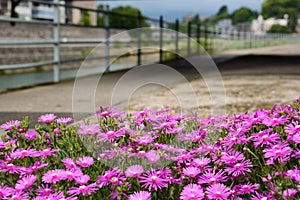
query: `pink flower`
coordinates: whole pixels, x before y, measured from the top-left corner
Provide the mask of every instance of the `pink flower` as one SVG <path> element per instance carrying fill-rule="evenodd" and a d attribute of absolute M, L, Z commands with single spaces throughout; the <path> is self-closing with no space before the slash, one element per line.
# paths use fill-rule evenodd
<path fill-rule="evenodd" d="M 46 185 L 39 186 L 37 191 L 39 195 L 44 196 L 42 197 L 46 197 L 53 193 L 54 193 L 55 190 L 50 186 L 49 188 L 48 184 Z"/>
<path fill-rule="evenodd" d="M 218 183 L 212 185 L 207 188 L 207 195 L 209 199 L 218 200 L 227 200 L 230 195 L 231 195 L 230 188 L 229 189 L 226 185 Z"/>
<path fill-rule="evenodd" d="M 17 149 L 17 150 L 11 153 L 11 158 L 15 159 L 17 158 L 32 157 L 36 157 L 38 156 L 37 153 L 39 152 L 34 149 L 24 149 L 20 148 L 22 149 Z"/>
<path fill-rule="evenodd" d="M 130 166 L 125 172 L 125 174 L 128 178 L 129 177 L 139 178 L 140 176 L 144 171 L 143 167 L 140 165 L 132 165 L 134 166 Z"/>
<path fill-rule="evenodd" d="M 264 156 L 265 158 L 269 158 L 271 159 L 271 163 L 269 164 L 273 163 L 273 159 L 279 159 L 279 162 L 282 163 L 283 163 L 288 160 L 289 157 L 292 152 L 292 150 L 288 145 L 287 143 L 281 143 L 274 145 L 270 148 L 266 148 L 262 151 L 265 153 Z"/>
<path fill-rule="evenodd" d="M 55 115 L 51 113 L 52 114 L 46 114 L 42 115 L 38 118 L 38 122 L 50 123 L 54 120 L 56 119 L 56 115 Z"/>
<path fill-rule="evenodd" d="M 77 178 L 78 177 L 82 176 L 83 174 L 80 168 L 74 168 L 76 169 L 72 169 L 66 170 L 66 175 L 65 175 L 67 180 L 71 181 L 72 180 Z"/>
<path fill-rule="evenodd" d="M 184 175 L 189 177 L 191 178 L 195 178 L 201 171 L 199 168 L 193 167 L 188 167 L 183 169 L 183 173 Z"/>
<path fill-rule="evenodd" d="M 259 187 L 259 184 L 245 183 L 247 184 L 241 184 L 234 186 L 233 190 L 237 191 L 236 192 L 236 194 L 243 195 L 253 193 L 257 191 Z"/>
<path fill-rule="evenodd" d="M 41 150 L 36 154 L 39 156 L 43 158 L 43 159 L 49 156 L 51 156 L 56 155 L 54 154 L 60 151 L 57 149 L 53 149 L 47 148 L 42 150 Z"/>
<path fill-rule="evenodd" d="M 91 194 L 96 192 L 99 188 L 98 189 L 97 184 L 93 183 L 94 184 L 86 185 L 81 185 L 78 187 L 72 187 L 66 192 L 70 195 L 78 195 L 80 194 L 84 196 L 88 195 L 92 195 Z"/>
<path fill-rule="evenodd" d="M 198 158 L 194 159 L 192 163 L 194 167 L 195 166 L 203 169 L 205 169 L 205 167 L 212 161 L 208 158 L 205 158 L 201 157 L 203 158 Z"/>
<path fill-rule="evenodd" d="M 248 160 L 244 160 L 244 161 L 239 162 L 231 166 L 226 166 L 228 167 L 224 170 L 227 172 L 230 174 L 231 174 L 235 177 L 242 175 L 245 175 L 246 172 L 251 172 L 251 169 L 249 168 L 253 167 L 252 162 Z"/>
<path fill-rule="evenodd" d="M 160 156 L 155 152 L 157 151 L 152 150 L 148 152 L 147 151 L 146 155 L 145 155 L 148 161 L 148 162 L 152 164 L 157 162 L 160 158 Z"/>
<path fill-rule="evenodd" d="M 92 125 L 81 123 L 80 122 L 80 127 L 77 132 L 79 133 L 77 134 L 88 135 L 92 135 L 97 134 L 99 133 L 101 129 L 99 125 L 95 124 L 97 125 L 90 124 Z"/>
<path fill-rule="evenodd" d="M 226 164 L 234 164 L 244 159 L 245 159 L 244 155 L 240 152 L 233 150 L 231 150 L 227 152 L 221 156 L 221 161 L 225 163 Z"/>
<path fill-rule="evenodd" d="M 3 199 L 14 191 L 14 189 L 5 185 L 2 183 L 0 186 L 0 198 Z"/>
<path fill-rule="evenodd" d="M 6 130 L 11 130 L 15 127 L 16 129 L 19 125 L 20 127 L 21 122 L 18 120 L 11 120 L 13 121 L 9 121 L 1 125 L 0 128 Z"/>
<path fill-rule="evenodd" d="M 29 188 L 33 185 L 36 180 L 36 176 L 34 175 L 30 175 L 26 176 L 18 180 L 15 186 L 16 189 L 19 190 L 24 190 Z"/>
<path fill-rule="evenodd" d="M 135 192 L 129 196 L 128 200 L 151 200 L 151 193 L 146 191 L 141 191 L 139 192 Z"/>
<path fill-rule="evenodd" d="M 299 192 L 295 189 L 291 188 L 283 191 L 283 196 L 287 199 L 293 199 L 294 195 L 298 193 Z"/>
<path fill-rule="evenodd" d="M 86 185 L 90 179 L 90 176 L 86 175 L 80 175 L 82 176 L 75 177 L 75 182 L 80 185 Z"/>
<path fill-rule="evenodd" d="M 78 167 L 75 162 L 72 158 L 64 158 L 62 161 L 66 167 L 66 168 L 71 169 L 73 169 L 78 168 Z"/>
<path fill-rule="evenodd" d="M 89 166 L 94 164 L 94 161 L 92 157 L 86 156 L 84 157 L 79 158 L 76 160 L 76 164 L 77 164 L 83 167 L 89 167 Z"/>
<path fill-rule="evenodd" d="M 148 190 L 154 189 L 156 192 L 159 189 L 166 188 L 168 186 L 165 179 L 161 178 L 160 174 L 159 174 L 154 170 L 152 170 L 145 173 L 140 179 L 140 183 L 143 183 L 143 187 L 150 189 Z"/>
<path fill-rule="evenodd" d="M 57 121 L 58 124 L 67 124 L 73 120 L 72 118 L 68 117 L 67 118 L 61 117 L 62 118 L 58 118 Z"/>
<path fill-rule="evenodd" d="M 183 190 L 180 195 L 180 199 L 183 200 L 199 200 L 204 199 L 204 195 L 203 190 L 201 186 L 196 184 L 188 184 L 190 185 L 186 185 L 183 189 Z"/>
<path fill-rule="evenodd" d="M 46 183 L 52 183 L 56 184 L 58 181 L 63 180 L 64 180 L 66 176 L 66 171 L 64 170 L 59 169 L 55 170 L 51 170 L 45 173 L 42 177 L 42 181 Z"/>
<path fill-rule="evenodd" d="M 222 170 L 220 170 L 220 171 L 216 173 L 215 170 L 209 170 L 204 173 L 204 174 L 199 177 L 198 182 L 200 184 L 210 183 L 212 184 L 216 183 L 225 182 L 227 178 L 227 176 L 226 176 L 224 171 Z"/>
<path fill-rule="evenodd" d="M 33 140 L 35 137 L 37 133 L 35 130 L 29 130 L 24 134 L 24 138 L 28 139 L 29 140 Z"/>

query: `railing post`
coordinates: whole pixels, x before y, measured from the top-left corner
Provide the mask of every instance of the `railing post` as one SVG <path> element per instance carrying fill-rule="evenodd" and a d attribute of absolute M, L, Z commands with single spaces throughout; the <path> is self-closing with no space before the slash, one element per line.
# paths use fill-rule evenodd
<path fill-rule="evenodd" d="M 197 42 L 198 46 L 197 44 L 197 54 L 200 54 L 200 44 L 201 46 L 200 39 L 200 22 L 198 22 L 197 25 L 197 33 L 196 31 Z"/>
<path fill-rule="evenodd" d="M 54 62 L 55 62 L 53 67 L 53 81 L 55 82 L 59 82 L 60 80 L 60 15 L 59 0 L 54 0 L 54 24 L 53 28 L 54 40 L 55 44 L 54 45 L 54 53 L 53 51 Z"/>
<path fill-rule="evenodd" d="M 191 37 L 190 39 L 191 35 L 191 22 L 188 22 L 188 33 L 187 46 L 187 50 L 188 56 L 191 55 Z"/>
<path fill-rule="evenodd" d="M 176 31 L 175 35 L 176 33 L 175 38 L 175 47 L 176 59 L 180 58 L 179 57 L 179 21 L 177 18 L 175 24 L 175 31 Z"/>
<path fill-rule="evenodd" d="M 161 63 L 163 60 L 163 16 L 160 16 L 160 33 L 159 48 L 159 62 Z"/>
<path fill-rule="evenodd" d="M 205 24 L 204 29 L 204 47 L 207 52 L 207 44 L 208 46 L 207 42 L 208 38 L 206 37 L 208 37 L 207 32 L 208 34 L 207 28 L 208 30 L 207 24 Z"/>
<path fill-rule="evenodd" d="M 110 40 L 109 42 L 110 34 L 110 21 L 109 16 L 110 18 L 109 13 L 109 7 L 107 4 L 106 9 L 104 14 L 104 18 L 105 34 L 105 62 L 106 72 L 109 72 L 110 70 Z"/>
<path fill-rule="evenodd" d="M 137 21 L 138 25 L 137 23 L 138 28 L 137 33 L 138 34 L 137 37 L 138 37 L 137 40 L 137 64 L 138 66 L 141 65 L 141 33 L 142 21 L 142 17 L 141 12 L 138 12 L 138 23 Z"/>

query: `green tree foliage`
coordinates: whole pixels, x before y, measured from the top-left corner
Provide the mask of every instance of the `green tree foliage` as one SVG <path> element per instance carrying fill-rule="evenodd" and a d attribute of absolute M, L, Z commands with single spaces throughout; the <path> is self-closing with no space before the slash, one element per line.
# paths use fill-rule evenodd
<path fill-rule="evenodd" d="M 211 20 L 212 23 L 214 24 L 223 19 L 227 19 L 231 18 L 230 14 L 228 12 L 228 7 L 226 5 L 222 5 L 224 6 L 221 6 L 218 12 Z"/>
<path fill-rule="evenodd" d="M 116 13 L 114 14 L 110 14 L 109 19 L 110 27 L 116 28 L 133 29 L 138 27 L 138 20 L 137 18 L 140 11 L 139 9 L 129 6 L 119 6 L 112 9 L 111 12 Z M 103 14 L 100 13 L 98 16 L 97 23 L 100 27 L 104 25 L 104 18 Z M 141 26 L 143 27 L 147 27 L 149 26 L 145 19 L 142 16 Z M 98 8 L 100 11 L 103 10 L 104 6 L 99 4 Z"/>
<path fill-rule="evenodd" d="M 232 21 L 234 25 L 239 24 L 237 23 L 250 22 L 257 17 L 258 14 L 250 9 L 246 7 L 242 7 L 239 9 L 235 10 L 232 14 Z"/>
<path fill-rule="evenodd" d="M 80 25 L 88 26 L 91 25 L 89 12 L 87 10 L 83 10 L 82 12 L 82 16 L 80 21 Z"/>
<path fill-rule="evenodd" d="M 297 24 L 297 20 L 298 16 L 300 13 L 300 1 L 298 0 L 265 0 L 263 4 L 262 5 L 262 13 L 265 19 L 266 18 L 274 17 L 277 18 L 283 18 L 284 15 L 287 14 L 289 15 L 289 20 L 288 25 L 291 30 L 294 31 Z"/>
<path fill-rule="evenodd" d="M 266 31 L 269 33 L 292 33 L 292 31 L 286 26 L 277 25 L 273 25 L 270 30 Z"/>

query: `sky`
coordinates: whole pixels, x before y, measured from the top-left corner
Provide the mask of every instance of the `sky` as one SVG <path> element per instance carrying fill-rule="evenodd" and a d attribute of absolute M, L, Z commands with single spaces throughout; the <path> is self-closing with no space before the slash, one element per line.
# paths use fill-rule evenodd
<path fill-rule="evenodd" d="M 222 5 L 227 5 L 230 13 L 231 12 L 243 6 L 246 6 L 252 9 L 260 12 L 261 8 L 261 5 L 264 0 L 134 0 L 136 1 L 128 0 L 120 0 L 118 1 L 101 1 L 102 5 L 103 4 L 109 5 L 111 8 L 122 5 L 128 5 L 139 8 L 143 14 L 149 17 L 155 18 L 159 18 L 160 15 L 163 15 L 164 19 L 171 21 L 173 21 L 177 18 L 182 21 L 183 16 L 189 13 L 198 14 L 201 16 L 210 16 L 216 14 Z"/>

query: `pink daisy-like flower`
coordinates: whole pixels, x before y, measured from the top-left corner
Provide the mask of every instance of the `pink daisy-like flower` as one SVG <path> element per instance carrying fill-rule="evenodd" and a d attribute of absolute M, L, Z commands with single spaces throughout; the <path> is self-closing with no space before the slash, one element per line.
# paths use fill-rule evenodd
<path fill-rule="evenodd" d="M 91 195 L 91 194 L 96 192 L 99 188 L 98 189 L 97 184 L 93 183 L 94 184 L 86 185 L 81 185 L 78 187 L 74 187 L 68 188 L 70 189 L 66 192 L 70 195 L 78 195 L 80 194 L 84 196 L 87 195 Z"/>
<path fill-rule="evenodd" d="M 67 124 L 73 120 L 73 118 L 67 117 L 68 118 L 60 117 L 62 118 L 58 118 L 57 121 L 58 124 Z"/>
<path fill-rule="evenodd" d="M 237 191 L 236 192 L 236 194 L 243 195 L 253 193 L 257 191 L 259 187 L 259 184 L 245 183 L 247 184 L 241 184 L 234 186 L 233 190 Z"/>
<path fill-rule="evenodd" d="M 80 127 L 77 132 L 79 133 L 77 134 L 88 135 L 92 135 L 97 134 L 99 133 L 101 129 L 99 125 L 95 124 L 96 125 L 92 124 L 88 125 L 90 124 L 88 124 L 80 123 Z"/>
<path fill-rule="evenodd" d="M 128 200 L 151 200 L 151 193 L 146 191 L 141 191 L 139 192 L 135 192 L 129 196 Z"/>
<path fill-rule="evenodd" d="M 7 195 L 5 199 L 14 200 L 28 200 L 29 198 L 29 194 L 26 192 L 21 191 L 17 190 L 13 190 L 10 192 L 11 193 Z"/>
<path fill-rule="evenodd" d="M 50 123 L 55 120 L 57 116 L 51 113 L 52 114 L 46 114 L 42 115 L 38 118 L 38 122 L 49 123 Z"/>
<path fill-rule="evenodd" d="M 280 140 L 280 134 L 276 133 L 269 134 L 270 130 L 266 130 L 261 132 L 257 134 L 256 134 L 252 137 L 254 141 L 254 146 L 256 147 L 260 146 L 269 145 L 276 143 Z"/>
<path fill-rule="evenodd" d="M 196 184 L 188 184 L 190 185 L 186 185 L 183 189 L 183 190 L 180 195 L 180 199 L 183 200 L 199 200 L 204 199 L 204 195 L 203 190 L 201 186 Z"/>
<path fill-rule="evenodd" d="M 246 172 L 251 172 L 251 169 L 249 168 L 253 167 L 253 166 L 250 160 L 243 160 L 245 161 L 239 162 L 231 166 L 229 166 L 224 170 L 235 177 L 237 177 L 241 175 L 245 175 Z"/>
<path fill-rule="evenodd" d="M 292 150 L 287 143 L 281 143 L 274 145 L 270 148 L 266 148 L 262 151 L 265 153 L 264 156 L 265 158 L 269 158 L 273 160 L 274 159 L 280 159 L 281 163 L 285 162 L 288 158 L 292 152 Z"/>
<path fill-rule="evenodd" d="M 154 170 L 153 170 L 146 172 L 140 179 L 140 183 L 143 183 L 143 187 L 150 189 L 148 190 L 154 189 L 156 192 L 159 189 L 166 188 L 168 186 L 165 179 L 161 178 L 160 174 L 159 174 Z"/>
<path fill-rule="evenodd" d="M 160 156 L 155 152 L 157 151 L 152 150 L 148 152 L 147 151 L 146 155 L 145 155 L 148 161 L 148 162 L 152 164 L 157 162 L 160 158 Z"/>
<path fill-rule="evenodd" d="M 17 149 L 16 151 L 12 152 L 10 156 L 14 159 L 28 157 L 36 157 L 38 156 L 37 153 L 39 152 L 34 149 L 24 149 L 20 148 L 22 149 Z"/>
<path fill-rule="evenodd" d="M 22 173 L 24 171 L 22 167 L 14 165 L 13 163 L 6 163 L 8 164 L 0 162 L 0 172 L 9 172 L 11 174 L 18 173 Z"/>
<path fill-rule="evenodd" d="M 83 167 L 88 167 L 94 164 L 94 159 L 92 157 L 86 156 L 85 157 L 81 157 L 76 160 L 76 164 L 77 164 Z"/>
<path fill-rule="evenodd" d="M 210 158 L 197 158 L 193 160 L 192 165 L 200 168 L 205 169 L 206 166 L 207 168 L 207 165 L 211 162 Z"/>
<path fill-rule="evenodd" d="M 0 186 L 0 197 L 2 200 L 4 196 L 5 197 L 12 193 L 14 190 L 13 188 L 7 186 L 2 183 Z"/>
<path fill-rule="evenodd" d="M 221 161 L 225 163 L 226 164 L 234 164 L 245 159 L 244 155 L 240 152 L 233 150 L 231 150 L 227 152 L 221 156 Z"/>
<path fill-rule="evenodd" d="M 64 158 L 62 161 L 62 163 L 67 167 L 65 168 L 72 169 L 78 168 L 78 167 L 75 162 L 72 158 Z"/>
<path fill-rule="evenodd" d="M 20 126 L 21 122 L 18 120 L 11 120 L 13 121 L 9 121 L 1 125 L 0 128 L 6 130 L 12 130 L 14 126 L 15 127 L 16 127 Z"/>
<path fill-rule="evenodd" d="M 37 193 L 41 196 L 45 197 L 49 196 L 49 195 L 54 193 L 54 191 L 55 191 L 51 185 L 50 188 L 48 184 L 46 185 L 42 185 L 38 187 Z"/>
<path fill-rule="evenodd" d="M 113 168 L 115 169 L 110 169 L 106 171 L 103 175 L 98 176 L 97 180 L 97 184 L 98 183 L 100 188 L 109 184 L 111 179 L 114 177 L 115 177 L 119 176 L 120 172 L 121 171 L 117 168 Z"/>
<path fill-rule="evenodd" d="M 82 176 L 83 174 L 80 168 L 76 168 L 74 169 L 70 169 L 66 170 L 66 175 L 65 175 L 67 180 L 71 181 L 72 180 L 77 178 L 78 177 Z"/>
<path fill-rule="evenodd" d="M 37 156 L 39 156 L 43 158 L 43 159 L 49 156 L 53 156 L 54 155 L 58 152 L 60 151 L 58 149 L 54 149 L 46 148 L 47 149 L 40 150 L 37 154 Z"/>
<path fill-rule="evenodd" d="M 34 175 L 30 175 L 26 176 L 18 180 L 15 186 L 16 189 L 19 190 L 24 190 L 29 188 L 33 185 L 36 180 L 36 176 Z"/>
<path fill-rule="evenodd" d="M 75 182 L 80 185 L 86 185 L 90 179 L 90 176 L 86 175 L 82 175 L 82 176 L 75 177 Z"/>
<path fill-rule="evenodd" d="M 201 171 L 199 168 L 195 167 L 188 167 L 183 169 L 183 173 L 184 175 L 189 177 L 192 178 L 196 177 Z"/>
<path fill-rule="evenodd" d="M 144 171 L 143 167 L 140 165 L 132 165 L 134 166 L 130 166 L 125 172 L 126 177 L 130 177 L 139 178 L 140 176 Z"/>
<path fill-rule="evenodd" d="M 283 196 L 287 199 L 293 199 L 294 195 L 295 195 L 299 192 L 295 189 L 291 188 L 283 191 Z"/>
<path fill-rule="evenodd" d="M 225 182 L 227 178 L 227 176 L 226 176 L 224 171 L 222 170 L 220 170 L 220 171 L 216 173 L 215 170 L 207 170 L 204 174 L 199 177 L 198 182 L 200 184 L 204 184 L 209 183 L 213 184 L 216 183 Z"/>
<path fill-rule="evenodd" d="M 42 177 L 42 181 L 46 183 L 52 183 L 56 184 L 58 181 L 63 180 L 65 179 L 66 171 L 64 170 L 58 169 L 56 170 L 51 170 L 45 173 Z"/>
<path fill-rule="evenodd" d="M 33 140 L 35 137 L 37 133 L 35 130 L 29 130 L 24 134 L 24 138 L 28 139 L 29 140 Z"/>
<path fill-rule="evenodd" d="M 229 189 L 226 185 L 218 183 L 212 185 L 207 188 L 207 196 L 209 199 L 218 200 L 227 200 L 230 195 L 231 195 L 230 188 Z"/>

